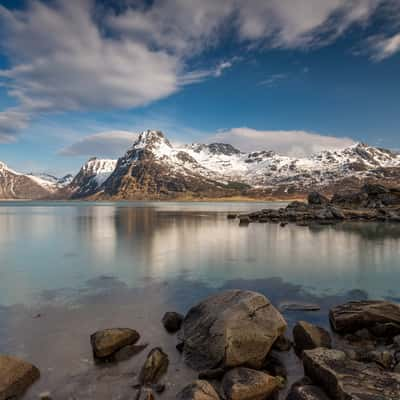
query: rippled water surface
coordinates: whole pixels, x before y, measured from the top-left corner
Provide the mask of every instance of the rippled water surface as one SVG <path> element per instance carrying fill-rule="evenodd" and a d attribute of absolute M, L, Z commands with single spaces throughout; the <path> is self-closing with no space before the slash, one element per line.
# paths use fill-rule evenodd
<path fill-rule="evenodd" d="M 225 288 L 244 288 L 262 291 L 278 306 L 287 301 L 318 302 L 322 311 L 306 315 L 308 319 L 327 326 L 327 310 L 332 304 L 355 297 L 388 298 L 398 300 L 400 296 L 400 225 L 348 223 L 329 227 L 304 227 L 257 223 L 241 228 L 235 220 L 226 220 L 227 212 L 243 212 L 284 205 L 277 203 L 167 203 L 147 202 L 125 203 L 0 203 L 0 352 L 17 355 L 38 364 L 43 376 L 26 396 L 34 399 L 40 391 L 51 390 L 60 399 L 124 399 L 132 398 L 132 382 L 147 351 L 126 362 L 101 368 L 92 364 L 88 335 L 98 329 L 114 326 L 135 327 L 142 335 L 142 340 L 151 346 L 162 345 L 172 358 L 167 381 L 169 388 L 163 396 L 171 399 L 180 385 L 196 375 L 186 369 L 174 348 L 175 338 L 165 333 L 159 323 L 164 311 L 173 310 L 184 312 L 194 303 L 210 293 Z M 304 315 L 285 312 L 289 325 Z M 290 364 L 298 370 L 298 361 L 293 358 Z"/>

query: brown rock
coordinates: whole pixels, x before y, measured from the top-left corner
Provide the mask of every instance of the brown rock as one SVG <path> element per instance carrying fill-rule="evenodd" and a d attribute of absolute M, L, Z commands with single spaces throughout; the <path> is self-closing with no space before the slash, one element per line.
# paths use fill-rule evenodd
<path fill-rule="evenodd" d="M 266 297 L 259 293 L 249 291 L 229 290 L 208 298 L 191 309 L 185 318 L 180 332 L 180 336 L 186 361 L 190 366 L 198 370 L 210 369 L 218 367 L 229 368 L 244 365 L 255 368 L 260 368 L 276 339 L 285 332 L 286 322 L 282 316 L 269 301 Z"/>
<path fill-rule="evenodd" d="M 91 343 L 94 357 L 97 359 L 105 359 L 112 356 L 119 350 L 125 346 L 135 344 L 139 340 L 140 336 L 138 332 L 132 329 L 126 328 L 114 328 L 112 329 L 107 329 L 99 331 L 91 335 Z"/>
<path fill-rule="evenodd" d="M 322 347 L 331 348 L 331 339 L 329 334 L 326 330 L 322 328 L 309 323 L 305 321 L 299 321 L 295 326 L 293 330 L 293 336 L 295 344 L 296 350 L 301 351 L 315 348 Z"/>
<path fill-rule="evenodd" d="M 400 305 L 386 301 L 369 301 L 352 301 L 335 307 L 330 310 L 330 321 L 334 330 L 340 333 L 351 333 L 363 328 L 370 328 L 378 324 L 384 324 L 389 323 L 400 324 Z"/>
<path fill-rule="evenodd" d="M 278 389 L 279 385 L 279 380 L 263 372 L 254 370 L 247 368 L 240 367 L 229 371 L 224 377 L 222 383 L 222 390 L 224 394 L 224 398 L 228 400 L 261 400 L 265 399 Z"/>
<path fill-rule="evenodd" d="M 330 400 L 322 389 L 317 386 L 310 384 L 294 384 L 291 388 L 286 400 Z"/>
<path fill-rule="evenodd" d="M 220 400 L 219 396 L 211 384 L 204 380 L 197 380 L 185 387 L 182 391 L 177 394 L 177 400 Z"/>
<path fill-rule="evenodd" d="M 367 364 L 351 360 L 341 351 L 321 348 L 310 350 L 306 350 L 303 354 L 303 361 L 305 373 L 317 384 L 321 386 L 333 400 L 361 399 L 376 400 L 395 400 L 399 398 L 400 390 L 400 375 L 395 373 L 387 372 L 371 364 Z"/>
<path fill-rule="evenodd" d="M 166 372 L 168 368 L 169 364 L 169 359 L 167 354 L 163 352 L 162 348 L 155 348 L 150 351 L 144 364 L 141 371 L 139 378 L 141 384 L 147 385 L 156 384 L 159 380 Z"/>
<path fill-rule="evenodd" d="M 6 400 L 20 397 L 28 388 L 31 385 L 40 377 L 40 372 L 36 367 L 26 362 L 10 356 L 4 355 L 0 355 L 0 400 Z"/>

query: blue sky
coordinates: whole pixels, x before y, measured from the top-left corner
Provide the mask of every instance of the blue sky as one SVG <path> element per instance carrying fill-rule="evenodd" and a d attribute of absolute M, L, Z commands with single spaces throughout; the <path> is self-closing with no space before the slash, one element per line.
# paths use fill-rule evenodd
<path fill-rule="evenodd" d="M 75 0 L 64 2 L 60 0 L 0 1 L 0 159 L 19 171 L 42 171 L 59 175 L 76 171 L 89 156 L 117 157 L 131 144 L 140 130 L 162 129 L 173 142 L 210 142 L 215 140 L 229 142 L 244 150 L 263 148 L 301 157 L 324 148 L 340 148 L 357 141 L 394 149 L 400 149 L 400 2 L 396 0 L 219 0 L 157 0 L 150 2 L 123 0 L 113 1 Z"/>

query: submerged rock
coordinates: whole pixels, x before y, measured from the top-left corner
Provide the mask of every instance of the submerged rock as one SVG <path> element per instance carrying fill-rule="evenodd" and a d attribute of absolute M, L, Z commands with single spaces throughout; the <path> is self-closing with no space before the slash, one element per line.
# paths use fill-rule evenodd
<path fill-rule="evenodd" d="M 107 329 L 99 331 L 91 335 L 91 343 L 94 357 L 97 359 L 106 359 L 112 356 L 119 350 L 126 346 L 135 344 L 139 340 L 140 336 L 138 332 L 132 329 L 126 328 L 114 328 L 112 329 Z"/>
<path fill-rule="evenodd" d="M 343 333 L 351 333 L 363 328 L 374 328 L 376 325 L 381 324 L 392 323 L 400 325 L 400 305 L 386 301 L 372 301 L 366 300 L 364 301 L 353 301 L 331 308 L 329 316 L 332 327 L 336 332 Z"/>
<path fill-rule="evenodd" d="M 321 307 L 317 304 L 305 303 L 289 303 L 285 302 L 280 304 L 280 309 L 283 311 L 319 311 Z"/>
<path fill-rule="evenodd" d="M 177 394 L 176 399 L 179 400 L 218 400 L 220 399 L 218 394 L 212 385 L 208 382 L 204 380 L 197 380 L 187 386 L 181 391 Z"/>
<path fill-rule="evenodd" d="M 394 400 L 399 398 L 400 390 L 400 375 L 398 374 L 384 371 L 370 364 L 366 364 L 351 360 L 342 351 L 320 348 L 310 350 L 306 350 L 303 354 L 303 361 L 305 373 L 311 378 L 313 382 L 321 386 L 333 400 L 357 399 L 380 400 Z"/>
<path fill-rule="evenodd" d="M 254 368 L 260 368 L 276 339 L 286 331 L 286 323 L 284 319 L 266 297 L 259 293 L 250 291 L 228 290 L 208 298 L 191 309 L 185 317 L 180 334 L 181 344 L 186 361 L 190 366 L 198 370 L 209 369 L 220 367 L 229 368 L 244 365 Z"/>
<path fill-rule="evenodd" d="M 40 376 L 40 372 L 35 366 L 17 358 L 5 355 L 0 355 L 0 400 L 6 400 L 19 398 Z"/>
<path fill-rule="evenodd" d="M 309 323 L 305 321 L 299 321 L 295 326 L 293 330 L 293 336 L 295 344 L 296 350 L 300 352 L 304 350 L 313 349 L 319 347 L 331 348 L 331 338 L 328 332 L 324 329 L 315 325 Z"/>
<path fill-rule="evenodd" d="M 177 332 L 180 328 L 184 317 L 180 314 L 176 312 L 166 312 L 163 317 L 162 319 L 162 323 L 165 328 L 169 333 L 173 333 Z"/>
<path fill-rule="evenodd" d="M 254 370 L 247 368 L 239 367 L 241 368 L 236 368 L 228 372 L 224 377 L 222 383 L 222 389 L 225 399 L 234 400 L 261 400 L 265 399 L 278 389 L 279 385 L 279 380 L 263 372 Z"/>
<path fill-rule="evenodd" d="M 168 368 L 169 364 L 169 360 L 168 355 L 164 353 L 162 349 L 157 347 L 150 351 L 140 373 L 139 380 L 141 384 L 145 385 L 149 385 L 158 383 L 159 379 L 165 374 Z"/>

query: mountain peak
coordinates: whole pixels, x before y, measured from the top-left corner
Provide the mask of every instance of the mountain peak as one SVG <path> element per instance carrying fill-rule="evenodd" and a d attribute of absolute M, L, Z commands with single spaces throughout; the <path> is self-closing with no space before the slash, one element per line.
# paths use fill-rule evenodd
<path fill-rule="evenodd" d="M 157 147 L 164 144 L 168 146 L 168 147 L 172 147 L 170 143 L 163 133 L 161 131 L 153 130 L 144 130 L 139 136 L 137 140 L 134 145 L 135 148 L 153 147 Z"/>

